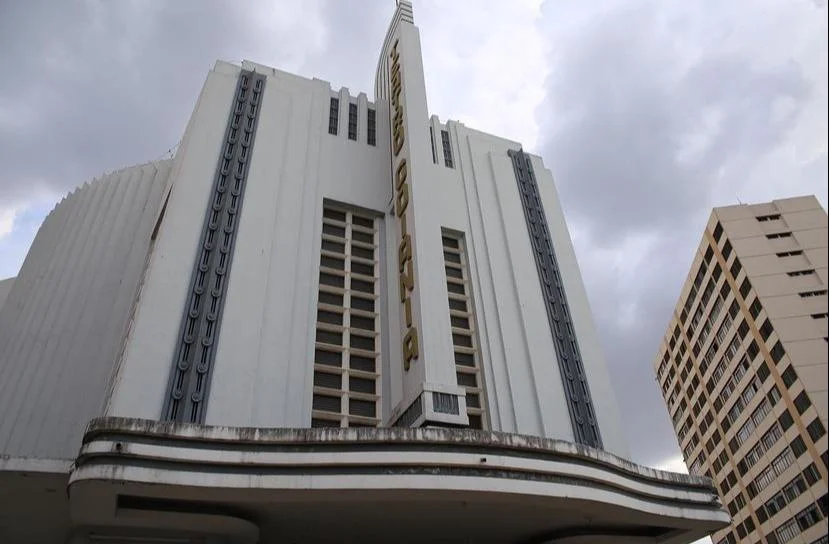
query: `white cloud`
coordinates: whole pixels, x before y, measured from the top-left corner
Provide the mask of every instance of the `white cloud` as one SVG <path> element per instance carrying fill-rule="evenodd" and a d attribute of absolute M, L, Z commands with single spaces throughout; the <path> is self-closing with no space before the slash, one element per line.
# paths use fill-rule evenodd
<path fill-rule="evenodd" d="M 545 97 L 544 83 L 549 71 L 545 53 L 546 44 L 540 26 L 541 0 L 525 0 L 510 2 L 441 2 L 432 0 L 416 2 L 415 21 L 420 29 L 430 113 L 462 122 L 466 126 L 522 142 L 527 150 L 535 151 L 541 129 L 534 112 Z"/>
<path fill-rule="evenodd" d="M 1 240 L 12 232 L 15 219 L 20 210 L 19 208 L 11 207 L 10 208 L 0 209 L 0 240 Z"/>
<path fill-rule="evenodd" d="M 60 195 L 54 192 L 46 190 L 41 187 L 35 187 L 28 197 L 0 204 L 0 279 L 15 276 L 23 262 L 30 246 L 44 218 L 53 207 Z"/>
<path fill-rule="evenodd" d="M 654 468 L 661 470 L 685 474 L 688 474 L 688 469 L 681 455 L 679 456 L 673 457 L 662 462 L 657 464 Z"/>
<path fill-rule="evenodd" d="M 18 191 L 4 202 L 0 203 L 0 241 L 11 243 L 14 242 L 15 231 L 21 217 L 34 209 L 41 210 L 50 209 L 62 195 L 58 192 L 47 189 L 42 181 L 29 181 L 21 182 L 22 189 L 27 186 L 28 190 Z"/>

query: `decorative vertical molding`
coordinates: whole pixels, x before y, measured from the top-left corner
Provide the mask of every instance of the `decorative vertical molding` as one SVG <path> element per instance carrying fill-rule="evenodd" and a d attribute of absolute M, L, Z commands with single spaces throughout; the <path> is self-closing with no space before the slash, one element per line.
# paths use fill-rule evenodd
<path fill-rule="evenodd" d="M 541 286 L 544 301 L 565 391 L 567 395 L 567 404 L 576 442 L 601 449 L 602 443 L 591 400 L 580 352 L 550 234 L 530 159 L 522 150 L 509 150 L 508 153 L 512 161 Z"/>
<path fill-rule="evenodd" d="M 229 116 L 225 136 L 205 217 L 200 242 L 191 277 L 187 300 L 180 328 L 179 336 L 163 411 L 163 420 L 200 423 L 204 421 L 206 403 L 214 364 L 222 314 L 247 176 L 266 77 L 251 71 L 242 70 Z"/>

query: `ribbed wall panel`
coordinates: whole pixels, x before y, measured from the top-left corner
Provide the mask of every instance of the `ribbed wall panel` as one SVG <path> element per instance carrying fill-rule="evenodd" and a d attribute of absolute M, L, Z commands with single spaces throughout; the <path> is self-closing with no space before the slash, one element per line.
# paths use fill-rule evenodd
<path fill-rule="evenodd" d="M 33 410 L 17 411 L 15 406 L 25 406 L 29 398 L 47 399 L 52 400 L 49 391 L 58 380 L 57 372 L 60 368 L 54 360 L 53 349 L 69 331 L 64 317 L 72 296 L 78 291 L 79 264 L 87 264 L 79 258 L 83 247 L 88 241 L 89 224 L 96 211 L 94 205 L 100 200 L 102 189 L 109 184 L 92 183 L 79 192 L 82 204 L 79 208 L 80 214 L 71 213 L 68 217 L 68 232 L 74 233 L 61 242 L 61 247 L 67 247 L 66 258 L 57 262 L 54 267 L 56 282 L 54 291 L 38 293 L 40 303 L 30 314 L 30 334 L 17 333 L 21 340 L 15 360 L 21 363 L 20 373 L 17 378 L 18 386 L 12 391 L 11 406 L 6 409 L 5 414 L 16 412 L 16 418 L 5 417 L 0 430 L 0 437 L 7 436 L 7 442 L 30 454 L 29 440 L 31 436 L 30 421 L 37 413 L 44 409 L 49 410 L 49 406 L 38 406 Z"/>
<path fill-rule="evenodd" d="M 64 385 L 65 364 L 47 365 L 43 361 L 56 362 L 68 355 L 67 348 L 74 339 L 74 328 L 79 318 L 81 304 L 77 302 L 87 296 L 85 283 L 93 266 L 98 265 L 90 255 L 91 248 L 95 246 L 99 238 L 99 232 L 94 228 L 99 221 L 102 213 L 107 209 L 117 183 L 100 181 L 90 186 L 89 203 L 78 235 L 67 243 L 78 248 L 72 251 L 58 291 L 58 297 L 50 301 L 51 310 L 46 314 L 47 319 L 42 330 L 55 332 L 44 342 L 39 340 L 28 354 L 24 377 L 33 374 L 33 379 L 22 384 L 14 394 L 23 400 L 34 396 L 49 400 L 36 409 L 21 413 L 14 423 L 9 439 L 9 444 L 15 444 L 28 454 L 33 454 L 34 441 L 38 436 L 30 431 L 41 426 L 44 418 L 48 417 L 47 426 L 53 419 L 55 414 L 62 408 L 55 397 L 56 389 Z"/>
<path fill-rule="evenodd" d="M 107 371 L 104 390 L 95 413 L 103 413 L 105 400 L 118 356 L 133 300 L 137 293 L 148 248 L 149 236 L 153 228 L 169 168 L 165 162 L 165 167 L 160 169 L 152 165 L 145 165 L 129 183 L 133 193 L 126 194 L 120 207 L 122 211 L 116 219 L 119 229 L 123 228 L 123 233 L 140 232 L 142 237 L 134 237 L 122 251 L 117 251 L 117 240 L 123 239 L 123 234 L 111 238 L 108 250 L 109 259 L 103 274 L 97 281 L 103 281 L 101 300 L 109 301 L 124 312 L 117 320 L 105 320 L 106 314 L 100 312 L 90 313 L 97 319 L 86 321 L 83 334 L 97 339 L 93 346 L 93 355 L 96 360 L 104 358 L 113 362 Z M 76 413 L 82 407 L 83 399 L 73 394 L 69 387 L 62 391 L 69 396 L 66 401 L 69 409 L 62 413 L 59 427 L 65 435 L 64 439 L 68 441 L 76 440 L 77 435 L 66 415 Z M 130 289 L 121 288 L 123 284 L 130 285 Z M 83 349 L 81 345 L 76 344 L 76 349 Z"/>
<path fill-rule="evenodd" d="M 102 177 L 77 189 L 60 202 L 43 223 L 0 311 L 0 425 L 0 454 L 49 458 L 73 458 L 77 451 L 84 424 L 101 413 L 150 243 L 150 238 L 172 161 L 163 161 L 128 168 Z"/>
<path fill-rule="evenodd" d="M 0 281 L 0 308 L 1 310 L 9 293 L 14 282 L 14 278 L 8 278 Z"/>
<path fill-rule="evenodd" d="M 48 273 L 45 281 L 26 298 L 27 306 L 26 318 L 15 335 L 14 349 L 0 348 L 0 355 L 3 359 L 3 367 L 10 365 L 9 380 L 3 382 L 12 385 L 1 397 L 8 397 L 6 405 L 0 408 L 4 414 L 16 414 L 0 421 L 0 443 L 6 451 L 6 445 L 16 444 L 15 449 L 28 452 L 23 440 L 14 438 L 18 428 L 26 429 L 29 420 L 36 410 L 21 410 L 14 408 L 25 406 L 25 399 L 31 397 L 30 387 L 49 387 L 43 380 L 56 381 L 53 376 L 43 375 L 48 372 L 54 372 L 56 367 L 52 360 L 40 365 L 36 362 L 45 359 L 49 347 L 58 341 L 65 332 L 61 327 L 54 326 L 68 296 L 67 287 L 77 274 L 78 244 L 85 243 L 84 228 L 89 220 L 92 202 L 102 186 L 94 181 L 91 185 L 86 183 L 60 206 L 68 209 L 55 255 L 48 263 Z M 29 253 L 39 251 L 36 238 Z M 21 270 L 20 277 L 28 274 L 29 270 Z M 0 327 L 8 327 L 4 321 Z"/>
<path fill-rule="evenodd" d="M 45 243 L 50 234 L 38 232 L 21 270 L 10 298 L 15 298 L 19 305 L 11 315 L 5 305 L 0 319 L 0 330 L 6 333 L 2 345 L 0 372 L 0 392 L 0 413 L 8 414 L 17 403 L 16 393 L 21 383 L 30 383 L 25 378 L 28 368 L 25 354 L 31 352 L 25 348 L 28 339 L 38 340 L 37 334 L 25 335 L 20 331 L 34 331 L 33 319 L 39 312 L 42 320 L 48 310 L 48 303 L 55 298 L 55 285 L 59 279 L 58 273 L 59 263 L 65 263 L 68 249 L 67 238 L 73 231 L 72 226 L 80 227 L 80 220 L 73 225 L 69 223 L 70 217 L 81 212 L 80 208 L 86 203 L 81 192 L 85 190 L 87 183 L 65 198 L 53 212 L 59 219 L 53 243 Z M 0 436 L 7 436 L 17 418 L 5 417 L 0 422 Z M 14 327 L 4 324 L 14 319 Z M 41 331 L 46 324 L 41 322 Z M 41 334 L 40 340 L 45 341 Z"/>
<path fill-rule="evenodd" d="M 96 208 L 95 219 L 90 223 L 88 257 L 84 259 L 86 271 L 81 279 L 81 286 L 77 289 L 75 302 L 70 305 L 69 316 L 70 328 L 56 348 L 57 353 L 66 354 L 68 360 L 74 360 L 82 353 L 91 355 L 95 359 L 97 345 L 107 345 L 100 318 L 103 313 L 100 306 L 112 304 L 111 283 L 107 278 L 120 276 L 113 266 L 116 258 L 123 258 L 123 251 L 118 251 L 118 242 L 123 240 L 123 230 L 127 231 L 126 216 L 128 212 L 122 208 L 125 198 L 133 195 L 140 181 L 142 169 L 130 169 L 118 173 L 118 177 L 108 184 L 103 199 L 104 204 Z M 70 366 L 65 365 L 60 368 L 58 379 L 53 384 L 53 390 L 47 392 L 54 400 L 51 412 L 42 414 L 44 421 L 33 421 L 30 425 L 39 426 L 54 421 L 58 422 L 57 429 L 65 434 L 67 424 L 71 427 L 71 422 L 59 423 L 73 412 L 63 408 L 73 406 L 78 399 L 73 392 L 84 389 L 86 377 L 75 372 Z M 32 446 L 35 451 L 46 441 L 53 438 L 40 435 Z M 79 337 L 90 339 L 86 345 L 72 341 Z"/>

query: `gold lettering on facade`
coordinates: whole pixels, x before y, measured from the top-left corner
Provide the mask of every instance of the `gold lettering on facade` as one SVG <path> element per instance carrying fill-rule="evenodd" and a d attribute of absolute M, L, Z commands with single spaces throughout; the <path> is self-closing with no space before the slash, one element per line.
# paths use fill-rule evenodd
<path fill-rule="evenodd" d="M 411 326 L 408 330 L 403 340 L 403 348 L 404 362 L 404 367 L 407 371 L 410 366 L 410 361 L 417 358 L 419 355 L 419 348 L 417 328 Z"/>
<path fill-rule="evenodd" d="M 412 360 L 419 356 L 419 339 L 417 329 L 413 322 L 412 311 L 412 293 L 415 287 L 413 256 L 413 246 L 408 228 L 407 213 L 409 209 L 410 197 L 408 179 L 408 165 L 406 157 L 402 157 L 395 167 L 394 161 L 400 154 L 405 143 L 404 116 L 403 106 L 401 102 L 402 85 L 400 55 L 397 49 L 399 41 L 395 41 L 390 54 L 391 63 L 390 72 L 390 102 L 393 115 L 391 123 L 393 157 L 392 164 L 394 171 L 395 205 L 395 213 L 399 220 L 401 234 L 398 252 L 399 286 L 400 299 L 402 303 L 406 330 L 402 342 L 402 348 L 404 369 L 408 371 Z"/>

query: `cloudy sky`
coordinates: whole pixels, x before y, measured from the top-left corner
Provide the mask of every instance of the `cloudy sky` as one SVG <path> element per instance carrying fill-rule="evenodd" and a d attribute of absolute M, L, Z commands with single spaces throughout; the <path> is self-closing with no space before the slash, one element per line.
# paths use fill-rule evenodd
<path fill-rule="evenodd" d="M 650 365 L 712 206 L 814 193 L 827 206 L 827 9 L 825 0 L 548 0 L 414 0 L 415 20 L 421 30 L 430 112 L 521 142 L 553 169 L 612 371 L 635 461 L 677 468 L 678 449 Z M 129 1 L 0 1 L 0 276 L 15 276 L 42 219 L 66 191 L 103 171 L 162 157 L 177 143 L 204 79 L 215 58 L 237 62 L 247 59 L 371 94 L 376 57 L 395 4 L 393 0 Z"/>

